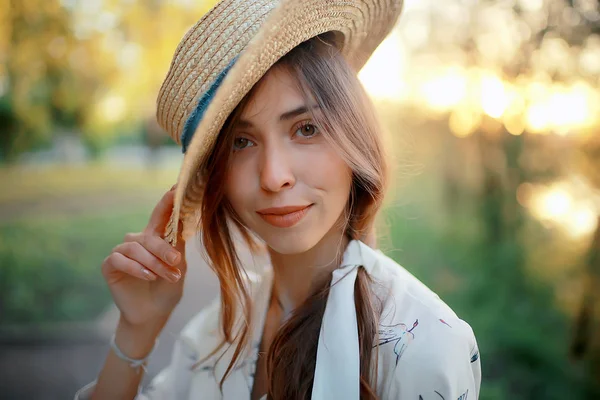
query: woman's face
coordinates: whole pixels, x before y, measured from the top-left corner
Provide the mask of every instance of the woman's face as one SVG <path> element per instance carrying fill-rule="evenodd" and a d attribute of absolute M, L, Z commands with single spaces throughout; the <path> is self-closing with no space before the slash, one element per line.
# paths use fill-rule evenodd
<path fill-rule="evenodd" d="M 343 213 L 349 197 L 352 178 L 351 170 L 321 133 L 308 112 L 316 103 L 306 104 L 293 78 L 284 67 L 276 67 L 271 69 L 262 79 L 260 85 L 254 93 L 233 130 L 234 138 L 233 153 L 226 177 L 225 195 L 244 225 L 260 237 L 273 250 L 282 254 L 295 254 L 305 252 L 313 247 L 328 233 L 340 232 L 345 217 Z"/>

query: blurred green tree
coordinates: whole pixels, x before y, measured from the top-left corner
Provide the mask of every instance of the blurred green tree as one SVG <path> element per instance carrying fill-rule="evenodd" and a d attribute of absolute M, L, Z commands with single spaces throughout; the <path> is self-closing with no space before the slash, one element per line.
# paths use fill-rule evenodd
<path fill-rule="evenodd" d="M 446 234 L 461 238 L 444 245 L 452 252 L 466 252 L 471 255 L 461 260 L 481 278 L 464 292 L 467 313 L 479 314 L 473 320 L 477 332 L 481 332 L 484 381 L 482 398 L 561 398 L 565 396 L 576 398 L 599 395 L 594 383 L 600 381 L 600 361 L 598 343 L 600 325 L 598 321 L 600 272 L 597 244 L 591 247 L 586 276 L 570 279 L 586 282 L 585 302 L 579 320 L 586 333 L 578 336 L 578 347 L 583 363 L 570 363 L 569 344 L 573 331 L 568 323 L 572 316 L 563 314 L 554 292 L 567 282 L 554 282 L 546 287 L 535 283 L 530 271 L 531 236 L 541 238 L 549 236 L 540 225 L 536 228 L 517 198 L 518 189 L 529 182 L 549 183 L 573 174 L 582 174 L 600 190 L 600 154 L 598 126 L 593 132 L 555 130 L 551 125 L 543 132 L 529 132 L 525 113 L 530 104 L 525 103 L 515 117 L 518 127 L 508 126 L 511 120 L 478 104 L 479 109 L 469 109 L 477 118 L 459 119 L 461 103 L 448 110 L 448 115 L 441 116 L 442 130 L 468 138 L 445 138 L 445 155 L 441 164 L 445 203 L 449 216 Z M 478 71 L 488 71 L 508 83 L 518 85 L 535 80 L 550 85 L 569 85 L 583 81 L 593 90 L 598 90 L 600 71 L 600 2 L 593 0 L 519 0 L 502 2 L 487 0 L 474 3 L 457 0 L 446 2 L 445 6 L 416 8 L 409 16 L 427 35 L 407 37 L 419 29 L 408 30 L 406 41 L 413 47 L 413 56 L 423 68 L 447 64 Z M 476 217 L 480 231 L 476 239 L 458 230 L 464 218 Z M 478 171 L 479 184 L 475 191 L 468 177 L 472 170 Z M 465 155 L 467 147 L 476 148 L 477 157 L 457 159 L 457 154 Z M 480 95 L 493 102 L 495 94 L 484 89 Z M 541 246 L 545 242 L 541 239 L 533 246 Z M 468 121 L 474 127 L 464 127 Z M 575 169 L 577 163 L 584 167 Z M 571 267 L 577 266 L 573 259 Z"/>
<path fill-rule="evenodd" d="M 0 8 L 0 118 L 3 123 L 3 134 L 0 140 L 0 160 L 12 161 L 20 153 L 49 144 L 53 137 L 66 133 L 77 135 L 95 152 L 114 140 L 115 135 L 125 132 L 138 133 L 140 126 L 153 117 L 156 95 L 177 44 L 187 29 L 217 1 L 203 0 L 194 2 L 128 1 L 103 0 L 96 2 L 53 0 L 5 0 L 8 6 Z"/>
<path fill-rule="evenodd" d="M 0 143 L 0 153 L 3 159 L 11 161 L 20 153 L 49 143 L 56 131 L 61 129 L 76 130 L 82 126 L 91 95 L 101 84 L 104 77 L 101 72 L 102 68 L 86 60 L 86 52 L 92 50 L 94 45 L 92 41 L 81 43 L 71 29 L 71 22 L 69 10 L 63 7 L 59 0 L 9 0 L 9 6 L 3 10 L 3 36 L 9 39 L 2 42 L 3 81 L 7 83 L 0 99 L 3 105 L 4 118 L 11 122 L 5 130 Z"/>

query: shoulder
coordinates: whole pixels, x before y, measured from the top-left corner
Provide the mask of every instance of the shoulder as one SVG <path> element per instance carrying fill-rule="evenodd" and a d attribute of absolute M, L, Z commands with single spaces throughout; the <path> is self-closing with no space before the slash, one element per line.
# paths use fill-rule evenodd
<path fill-rule="evenodd" d="M 470 325 L 459 317 L 439 296 L 404 268 L 380 251 L 365 248 L 366 258 L 372 257 L 372 264 L 369 273 L 373 281 L 373 291 L 381 301 L 382 307 L 377 341 L 380 378 L 378 384 L 381 393 L 385 393 L 386 397 L 398 395 L 422 395 L 428 399 L 427 390 L 434 390 L 458 398 L 468 390 L 479 392 L 480 369 L 479 352 L 474 333 Z"/>
<path fill-rule="evenodd" d="M 381 301 L 383 306 L 382 320 L 395 320 L 399 313 L 406 316 L 415 315 L 428 315 L 437 319 L 445 319 L 452 320 L 458 317 L 454 311 L 433 291 L 402 266 L 379 250 L 374 250 L 361 243 L 363 257 L 369 265 L 368 270 L 369 274 L 373 281 L 372 288 L 374 292 Z"/>

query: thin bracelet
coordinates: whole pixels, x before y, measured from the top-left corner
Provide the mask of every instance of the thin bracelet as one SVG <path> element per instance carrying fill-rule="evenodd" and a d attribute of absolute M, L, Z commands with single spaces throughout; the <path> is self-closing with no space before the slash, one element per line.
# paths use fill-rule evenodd
<path fill-rule="evenodd" d="M 139 369 L 140 367 L 146 372 L 147 372 L 146 368 L 146 364 L 154 351 L 158 345 L 158 337 L 156 340 L 154 345 L 152 349 L 147 356 L 141 359 L 135 359 L 131 358 L 124 354 L 121 350 L 117 345 L 115 339 L 117 334 L 113 334 L 111 338 L 110 345 L 111 348 L 117 357 L 124 361 L 128 362 L 131 367 L 135 369 Z"/>

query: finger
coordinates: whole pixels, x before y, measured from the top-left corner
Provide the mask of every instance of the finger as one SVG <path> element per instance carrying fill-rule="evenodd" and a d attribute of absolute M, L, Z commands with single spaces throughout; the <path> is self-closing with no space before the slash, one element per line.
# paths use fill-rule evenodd
<path fill-rule="evenodd" d="M 126 242 L 116 247 L 114 251 L 119 253 L 137 262 L 155 274 L 173 283 L 174 283 L 180 280 L 182 275 L 179 269 L 170 267 L 149 251 L 138 242 Z"/>
<path fill-rule="evenodd" d="M 171 266 L 178 266 L 182 260 L 182 253 L 172 246 L 163 238 L 155 235 L 147 234 L 140 234 L 133 237 L 134 241 L 140 244 L 148 251 L 163 262 Z"/>
<path fill-rule="evenodd" d="M 152 281 L 156 280 L 157 278 L 156 274 L 146 268 L 141 264 L 134 260 L 133 260 L 118 252 L 113 252 L 103 261 L 102 267 L 103 275 L 108 279 L 110 273 L 117 271 L 125 273 L 143 280 Z"/>
<path fill-rule="evenodd" d="M 142 234 L 140 233 L 127 233 L 124 237 L 123 242 L 129 242 L 138 241 L 138 237 Z"/>
<path fill-rule="evenodd" d="M 174 200 L 174 194 L 175 196 L 174 188 L 165 193 L 159 201 L 153 210 L 148 223 L 146 227 L 145 231 L 152 232 L 161 235 L 164 231 L 169 218 L 173 208 Z"/>
<path fill-rule="evenodd" d="M 174 247 L 163 238 L 158 236 L 141 233 L 129 233 L 125 235 L 123 242 L 138 242 L 144 246 L 149 251 L 164 262 L 172 266 L 178 267 L 183 273 L 185 257 L 185 242 L 181 235 L 181 222 L 180 225 L 179 238 L 176 246 Z"/>

